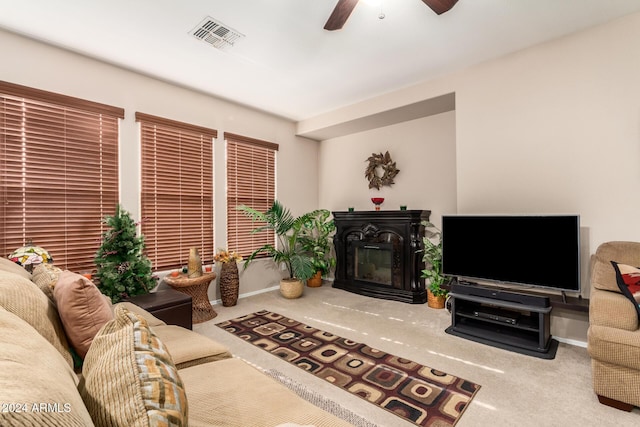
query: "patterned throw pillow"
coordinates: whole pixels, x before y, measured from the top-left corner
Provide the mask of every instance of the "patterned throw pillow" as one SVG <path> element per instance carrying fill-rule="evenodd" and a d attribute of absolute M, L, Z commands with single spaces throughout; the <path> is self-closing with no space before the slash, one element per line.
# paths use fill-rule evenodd
<path fill-rule="evenodd" d="M 612 264 L 616 272 L 616 277 L 617 283 L 622 293 L 634 303 L 640 321 L 640 268 L 618 263 L 611 261 Z"/>
<path fill-rule="evenodd" d="M 41 263 L 36 266 L 33 271 L 31 280 L 44 292 L 47 297 L 55 303 L 53 295 L 53 289 L 62 270 L 53 264 L 49 263 Z"/>
<path fill-rule="evenodd" d="M 115 306 L 115 318 L 104 326 L 94 339 L 84 361 L 83 370 L 84 381 L 80 387 L 82 397 L 96 426 L 186 426 L 188 422 L 188 409 L 185 391 L 182 381 L 165 346 L 150 329 L 147 322 L 122 306 Z"/>

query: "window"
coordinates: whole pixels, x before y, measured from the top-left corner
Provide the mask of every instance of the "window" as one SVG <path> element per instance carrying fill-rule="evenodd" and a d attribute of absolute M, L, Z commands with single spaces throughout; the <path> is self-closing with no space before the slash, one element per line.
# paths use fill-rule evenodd
<path fill-rule="evenodd" d="M 246 257 L 255 250 L 266 244 L 274 244 L 275 237 L 272 231 L 254 234 L 250 231 L 257 227 L 245 214 L 235 208 L 243 204 L 263 212 L 269 209 L 275 199 L 275 157 L 279 145 L 225 132 L 227 157 L 227 223 L 228 249 L 236 251 Z"/>
<path fill-rule="evenodd" d="M 6 256 L 29 241 L 50 251 L 56 265 L 75 271 L 95 268 L 93 260 L 100 243 L 101 234 L 104 230 L 103 217 L 114 213 L 118 200 L 118 119 L 125 118 L 123 109 L 0 81 L 0 251 Z"/>
<path fill-rule="evenodd" d="M 218 131 L 136 112 L 136 119 L 141 125 L 142 164 L 141 213 L 142 220 L 141 229 L 145 239 L 147 254 L 155 270 L 178 268 L 188 263 L 189 248 L 199 248 L 201 260 L 205 263 L 212 262 L 214 252 L 213 169 L 213 139 L 217 137 Z"/>

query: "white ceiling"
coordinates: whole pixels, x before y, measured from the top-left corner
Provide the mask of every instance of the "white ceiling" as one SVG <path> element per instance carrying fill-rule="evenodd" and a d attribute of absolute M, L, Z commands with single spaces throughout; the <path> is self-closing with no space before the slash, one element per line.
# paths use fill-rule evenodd
<path fill-rule="evenodd" d="M 451 11 L 438 16 L 420 0 L 382 0 L 383 20 L 379 19 L 381 0 L 360 0 L 342 31 L 328 32 L 322 28 L 338 0 L 0 0 L 0 27 L 149 75 L 294 120 L 301 120 L 441 75 L 640 10 L 640 0 L 459 0 Z M 226 51 L 221 51 L 188 34 L 208 15 L 247 36 Z"/>

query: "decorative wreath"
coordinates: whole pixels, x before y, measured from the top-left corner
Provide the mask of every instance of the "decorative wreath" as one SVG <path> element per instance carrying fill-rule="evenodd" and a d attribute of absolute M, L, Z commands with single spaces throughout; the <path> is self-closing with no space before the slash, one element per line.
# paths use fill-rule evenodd
<path fill-rule="evenodd" d="M 380 190 L 380 187 L 385 185 L 389 186 L 393 184 L 395 176 L 399 173 L 399 169 L 396 168 L 396 163 L 392 161 L 392 160 L 388 151 L 383 154 L 379 153 L 380 154 L 373 153 L 367 160 L 369 163 L 365 171 L 365 176 L 369 181 L 369 188 L 375 188 Z M 379 176 L 378 171 L 380 168 L 383 172 L 382 176 Z"/>

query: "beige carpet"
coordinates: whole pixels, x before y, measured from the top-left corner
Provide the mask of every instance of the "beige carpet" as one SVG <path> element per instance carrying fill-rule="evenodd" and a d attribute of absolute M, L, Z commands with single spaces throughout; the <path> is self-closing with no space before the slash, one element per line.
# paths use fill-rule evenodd
<path fill-rule="evenodd" d="M 446 334 L 443 330 L 450 325 L 450 314 L 445 310 L 433 310 L 424 305 L 414 305 L 365 297 L 332 288 L 326 284 L 320 288 L 306 288 L 303 297 L 294 301 L 285 299 L 275 291 L 240 299 L 235 307 L 214 306 L 219 316 L 205 323 L 194 325 L 194 330 L 227 345 L 235 355 L 265 370 L 274 369 L 339 403 L 359 415 L 381 426 L 414 426 L 298 368 L 216 327 L 215 323 L 264 309 L 271 310 L 344 337 L 369 344 L 382 350 L 467 379 L 483 386 L 458 422 L 457 427 L 484 426 L 546 426 L 579 427 L 614 425 L 618 427 L 640 425 L 640 409 L 627 414 L 599 404 L 591 388 L 590 360 L 585 348 L 560 343 L 555 360 L 543 360 L 491 347 Z"/>

